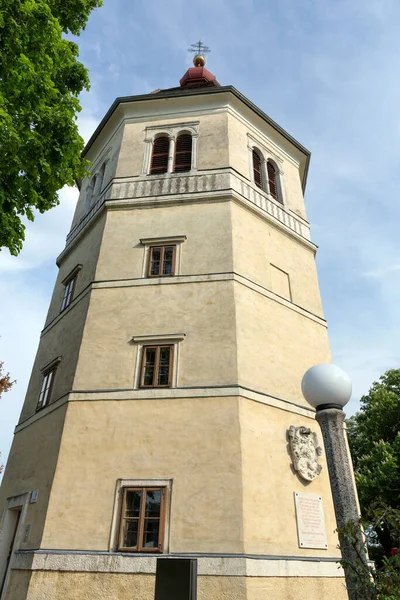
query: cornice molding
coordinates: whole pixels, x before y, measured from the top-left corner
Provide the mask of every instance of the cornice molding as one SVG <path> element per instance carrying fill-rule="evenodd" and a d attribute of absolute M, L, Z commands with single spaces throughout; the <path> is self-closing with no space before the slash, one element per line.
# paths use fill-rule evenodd
<path fill-rule="evenodd" d="M 177 235 L 175 236 L 166 236 L 146 238 L 141 238 L 139 242 L 143 245 L 164 244 L 175 243 L 183 243 L 187 239 L 187 235 Z"/>
<path fill-rule="evenodd" d="M 189 401 L 194 398 L 241 398 L 305 417 L 315 420 L 315 410 L 293 400 L 288 400 L 270 395 L 264 392 L 247 388 L 237 383 L 232 385 L 164 388 L 150 389 L 139 389 L 135 388 L 103 390 L 72 390 L 18 424 L 13 432 L 16 434 L 52 412 L 61 408 L 70 402 L 113 402 L 159 400 L 167 401 L 176 399 Z"/>
<path fill-rule="evenodd" d="M 197 88 L 189 90 L 183 90 L 179 88 L 161 91 L 155 94 L 150 94 L 122 97 L 118 97 L 111 106 L 86 145 L 82 153 L 82 157 L 86 155 L 108 122 L 123 105 L 144 102 L 152 102 L 157 104 L 159 100 L 164 101 L 167 99 L 183 99 L 192 98 L 198 96 L 213 96 L 218 98 L 218 95 L 231 95 L 242 103 L 271 127 L 304 155 L 305 159 L 304 173 L 302 178 L 303 192 L 305 188 L 311 153 L 294 138 L 258 107 L 232 86 L 222 86 L 210 88 Z M 123 110 L 120 110 L 120 120 L 124 118 Z M 174 114 L 169 116 L 173 118 Z"/>
<path fill-rule="evenodd" d="M 184 333 L 169 333 L 167 334 L 154 334 L 140 335 L 132 336 L 131 341 L 138 344 L 155 343 L 172 342 L 183 341 L 187 335 Z"/>
<path fill-rule="evenodd" d="M 230 272 L 225 273 L 191 274 L 174 276 L 165 278 L 161 277 L 157 279 L 145 277 L 133 279 L 126 279 L 95 281 L 88 285 L 73 301 L 66 310 L 59 314 L 49 323 L 42 329 L 41 336 L 44 335 L 62 319 L 64 318 L 74 304 L 79 302 L 88 294 L 93 290 L 114 288 L 152 286 L 157 285 L 168 285 L 191 284 L 231 281 L 235 281 L 272 300 L 279 303 L 303 316 L 312 320 L 323 327 L 327 328 L 326 320 L 322 317 L 294 303 L 246 277 L 240 273 Z"/>
<path fill-rule="evenodd" d="M 104 572 L 109 573 L 156 574 L 157 556 L 164 558 L 196 558 L 198 562 L 198 576 L 249 577 L 258 577 L 297 578 L 298 585 L 301 585 L 299 577 L 316 578 L 344 578 L 344 573 L 339 564 L 340 556 L 274 556 L 218 553 L 214 554 L 200 553 L 174 553 L 152 556 L 141 554 L 126 554 L 119 552 L 100 551 L 54 550 L 34 550 L 17 551 L 12 569 L 35 571 Z"/>
<path fill-rule="evenodd" d="M 71 244 L 99 215 L 105 206 L 109 209 L 134 208 L 142 208 L 149 206 L 159 205 L 163 203 L 176 204 L 204 201 L 218 201 L 223 197 L 225 202 L 233 197 L 238 200 L 243 199 L 244 203 L 270 222 L 292 234 L 315 251 L 317 247 L 310 241 L 310 233 L 308 224 L 302 219 L 296 216 L 289 208 L 273 199 L 270 195 L 258 188 L 231 168 L 227 167 L 219 170 L 197 172 L 184 175 L 172 173 L 167 176 L 153 177 L 146 176 L 113 180 L 85 217 L 71 230 L 67 237 L 66 247 L 57 260 L 58 266 L 66 255 Z"/>

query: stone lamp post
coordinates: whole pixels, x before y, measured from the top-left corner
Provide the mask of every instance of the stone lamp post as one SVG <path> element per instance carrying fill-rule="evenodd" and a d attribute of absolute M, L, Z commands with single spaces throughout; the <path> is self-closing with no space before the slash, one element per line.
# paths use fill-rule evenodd
<path fill-rule="evenodd" d="M 359 524 L 359 513 L 349 456 L 344 429 L 345 414 L 343 408 L 351 398 L 352 384 L 346 373 L 333 364 L 319 364 L 310 368 L 305 374 L 302 381 L 302 391 L 305 398 L 312 407 L 316 409 L 316 419 L 320 425 L 322 432 L 337 523 L 342 556 L 345 562 L 344 567 L 349 600 L 362 600 L 358 590 L 359 574 L 366 572 L 368 565 L 362 530 Z M 354 524 L 356 543 L 350 544 L 344 535 L 339 532 L 342 528 L 350 523 Z"/>

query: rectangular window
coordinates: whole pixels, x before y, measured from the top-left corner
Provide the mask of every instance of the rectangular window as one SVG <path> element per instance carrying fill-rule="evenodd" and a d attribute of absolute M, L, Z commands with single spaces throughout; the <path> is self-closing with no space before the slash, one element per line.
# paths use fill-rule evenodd
<path fill-rule="evenodd" d="M 165 488 L 146 487 L 148 488 L 137 487 L 139 488 L 123 488 L 123 494 L 118 549 L 123 551 L 142 552 L 163 552 L 163 546 L 165 511 Z"/>
<path fill-rule="evenodd" d="M 142 352 L 142 361 L 141 368 L 140 387 L 171 387 L 172 375 L 173 351 L 173 345 L 164 345 L 160 346 L 144 346 Z"/>
<path fill-rule="evenodd" d="M 68 280 L 65 284 L 63 297 L 60 312 L 61 312 L 67 308 L 71 303 L 73 298 L 76 282 L 77 278 L 77 274 L 75 274 L 72 278 Z"/>
<path fill-rule="evenodd" d="M 38 410 L 49 404 L 53 385 L 56 369 L 55 367 L 44 374 L 41 390 L 39 397 L 37 406 L 37 410 Z"/>
<path fill-rule="evenodd" d="M 175 272 L 175 263 L 176 245 L 166 245 L 164 246 L 150 246 L 149 251 L 148 277 L 174 276 Z"/>

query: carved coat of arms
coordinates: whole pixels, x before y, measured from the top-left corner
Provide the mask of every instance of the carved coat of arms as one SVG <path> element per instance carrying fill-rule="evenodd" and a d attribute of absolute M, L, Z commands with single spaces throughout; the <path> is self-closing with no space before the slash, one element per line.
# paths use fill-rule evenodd
<path fill-rule="evenodd" d="M 288 432 L 290 452 L 293 462 L 293 466 L 296 472 L 306 481 L 313 481 L 320 473 L 322 468 L 318 461 L 319 456 L 323 453 L 318 441 L 317 434 L 310 429 L 303 426 L 297 427 L 291 426 Z"/>

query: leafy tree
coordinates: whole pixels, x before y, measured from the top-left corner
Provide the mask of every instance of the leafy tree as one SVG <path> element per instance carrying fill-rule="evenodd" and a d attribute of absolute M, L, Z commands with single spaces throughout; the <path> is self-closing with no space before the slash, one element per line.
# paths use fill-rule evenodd
<path fill-rule="evenodd" d="M 369 546 L 370 555 L 381 564 L 384 557 L 390 557 L 400 545 L 399 532 L 400 516 L 400 369 L 394 369 L 386 372 L 379 381 L 374 383 L 367 395 L 362 397 L 360 411 L 353 417 L 348 420 L 348 437 L 354 464 L 355 474 L 365 530 L 373 532 L 373 538 Z"/>
<path fill-rule="evenodd" d="M 10 390 L 12 386 L 15 382 L 11 380 L 9 373 L 4 372 L 3 368 L 4 364 L 4 363 L 0 361 L 0 400 L 1 398 L 3 393 L 4 393 Z M 1 464 L 0 465 L 0 473 L 2 472 L 3 468 Z"/>
<path fill-rule="evenodd" d="M 361 557 L 359 553 L 367 550 L 371 551 L 376 545 L 374 526 L 369 526 L 365 531 L 365 547 L 360 549 L 359 542 L 359 533 L 360 523 L 349 523 L 339 531 L 341 540 L 348 545 L 352 545 L 355 551 L 355 555 L 359 555 L 360 560 L 350 562 L 343 559 L 340 562 L 344 568 L 351 571 L 353 576 L 352 581 L 351 598 L 355 600 L 398 600 L 400 596 L 400 554 L 392 551 L 391 555 L 382 557 L 378 564 L 372 562 L 366 563 Z M 384 521 L 390 523 L 394 531 L 400 532 L 400 512 L 395 510 L 386 508 L 382 513 L 382 508 L 376 511 L 377 523 Z"/>
<path fill-rule="evenodd" d="M 90 12 L 95 8 L 102 5 L 102 0 L 3 0 L 0 4 L 0 151 L 2 159 L 0 163 L 0 247 L 8 247 L 12 254 L 17 255 L 22 248 L 25 228 L 20 217 L 26 217 L 33 222 L 35 209 L 44 212 L 58 204 L 57 191 L 65 185 L 71 185 L 86 173 L 87 163 L 79 158 L 84 143 L 78 132 L 76 121 L 77 112 L 81 110 L 78 98 L 80 91 L 89 88 L 88 72 L 78 60 L 78 44 L 63 38 L 63 32 L 78 35 L 85 26 Z"/>

